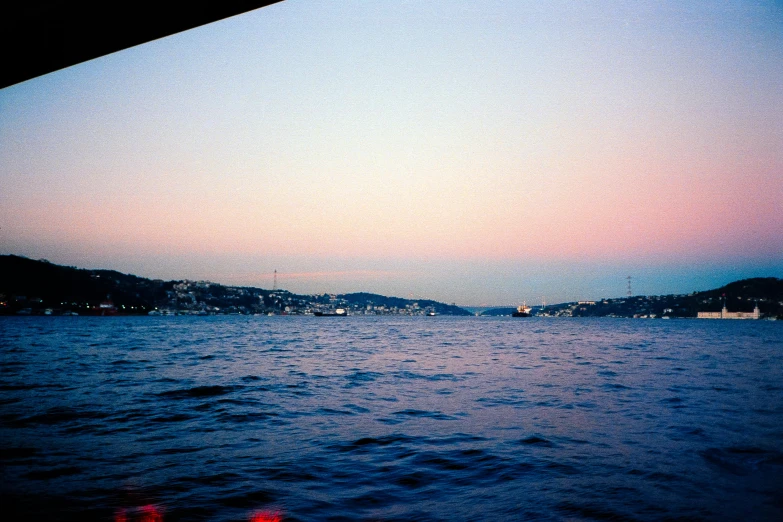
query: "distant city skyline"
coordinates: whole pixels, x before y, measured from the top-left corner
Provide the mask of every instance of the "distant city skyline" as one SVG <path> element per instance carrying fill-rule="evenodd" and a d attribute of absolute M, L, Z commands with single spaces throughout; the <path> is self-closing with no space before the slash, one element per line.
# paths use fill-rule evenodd
<path fill-rule="evenodd" d="M 635 294 L 654 295 L 705 290 L 748 277 L 783 276 L 783 6 L 778 2 L 603 2 L 577 5 L 569 2 L 298 2 L 290 0 L 106 56 L 0 90 L 0 252 L 86 268 L 106 268 L 150 278 L 209 280 L 217 283 L 271 288 L 276 269 L 279 287 L 300 294 L 366 292 L 476 306 L 552 303 L 624 296 L 629 274 Z"/>

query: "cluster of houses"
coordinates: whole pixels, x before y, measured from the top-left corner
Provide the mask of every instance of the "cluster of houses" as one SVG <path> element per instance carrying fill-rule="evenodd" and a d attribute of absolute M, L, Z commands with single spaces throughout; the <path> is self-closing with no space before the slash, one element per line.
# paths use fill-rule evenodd
<path fill-rule="evenodd" d="M 420 306 L 418 302 L 410 302 L 402 306 L 389 306 L 366 302 L 354 303 L 334 294 L 296 295 L 284 290 L 275 290 L 271 291 L 253 288 L 224 286 L 204 281 L 180 281 L 166 291 L 166 298 L 154 309 L 149 311 L 147 315 L 222 315 L 226 314 L 301 315 L 334 314 L 338 309 L 345 310 L 350 315 L 435 315 L 435 310 L 430 306 Z"/>

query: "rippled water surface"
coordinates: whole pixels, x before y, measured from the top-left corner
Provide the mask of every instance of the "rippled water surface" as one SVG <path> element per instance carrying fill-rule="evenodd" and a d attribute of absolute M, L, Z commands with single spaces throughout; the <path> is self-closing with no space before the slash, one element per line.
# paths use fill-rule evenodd
<path fill-rule="evenodd" d="M 58 317 L 0 318 L 0 468 L 3 511 L 21 520 L 141 520 L 150 505 L 166 520 L 248 521 L 260 509 L 288 520 L 538 520 L 783 519 L 783 323 L 752 321 L 565 319 L 236 317 L 202 318 L 170 317 L 116 318 Z"/>

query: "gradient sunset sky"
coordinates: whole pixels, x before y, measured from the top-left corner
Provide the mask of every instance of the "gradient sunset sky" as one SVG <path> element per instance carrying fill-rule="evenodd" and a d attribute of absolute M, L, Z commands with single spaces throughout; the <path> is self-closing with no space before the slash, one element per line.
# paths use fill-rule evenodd
<path fill-rule="evenodd" d="M 151 278 L 201 280 L 271 288 L 275 268 L 279 287 L 298 293 L 365 291 L 468 305 L 535 304 L 623 296 L 629 274 L 636 294 L 687 293 L 758 275 L 783 277 L 783 3 L 772 1 L 481 1 L 288 1 L 145 44 L 0 90 L 0 254 L 16 254 L 84 268 L 107 268 Z"/>

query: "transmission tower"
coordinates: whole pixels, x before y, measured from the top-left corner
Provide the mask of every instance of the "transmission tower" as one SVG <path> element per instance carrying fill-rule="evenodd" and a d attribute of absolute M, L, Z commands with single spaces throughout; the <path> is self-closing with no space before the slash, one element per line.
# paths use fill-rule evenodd
<path fill-rule="evenodd" d="M 632 279 L 630 275 L 626 277 L 627 281 L 627 293 L 628 297 L 631 297 L 632 295 L 631 280 Z"/>

